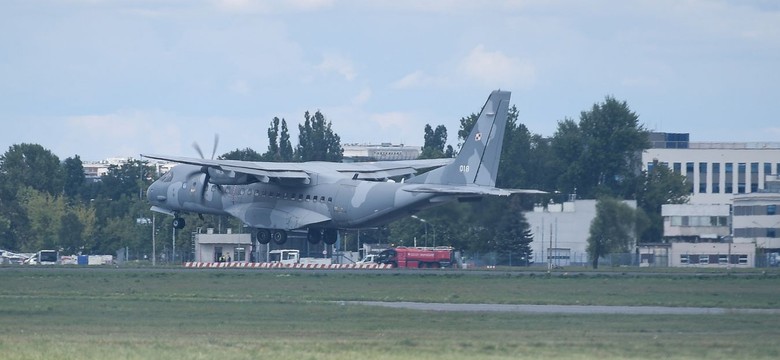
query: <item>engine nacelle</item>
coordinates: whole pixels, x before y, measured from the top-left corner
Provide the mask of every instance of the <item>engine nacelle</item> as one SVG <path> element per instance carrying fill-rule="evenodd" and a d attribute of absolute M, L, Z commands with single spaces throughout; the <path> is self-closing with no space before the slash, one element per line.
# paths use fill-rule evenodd
<path fill-rule="evenodd" d="M 253 183 L 258 182 L 258 179 L 253 175 L 237 173 L 233 171 L 225 171 L 218 169 L 208 167 L 203 171 L 208 173 L 209 178 L 208 182 L 213 184 L 220 185 L 244 185 Z"/>

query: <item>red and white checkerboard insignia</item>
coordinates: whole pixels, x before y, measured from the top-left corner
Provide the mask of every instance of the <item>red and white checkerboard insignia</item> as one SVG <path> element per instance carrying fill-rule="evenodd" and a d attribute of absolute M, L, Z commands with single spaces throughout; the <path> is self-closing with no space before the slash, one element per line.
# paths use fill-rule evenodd
<path fill-rule="evenodd" d="M 482 136 L 481 137 L 481 133 L 479 131 L 477 134 L 476 132 L 475 139 L 476 141 L 480 141 Z"/>

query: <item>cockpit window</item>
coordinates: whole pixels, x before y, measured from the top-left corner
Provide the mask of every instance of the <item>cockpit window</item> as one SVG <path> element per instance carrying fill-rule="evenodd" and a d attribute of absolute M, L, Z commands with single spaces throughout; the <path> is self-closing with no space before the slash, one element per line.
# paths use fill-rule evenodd
<path fill-rule="evenodd" d="M 173 178 L 173 176 L 172 171 L 170 171 L 166 173 L 159 179 L 159 181 L 164 182 L 171 182 Z"/>

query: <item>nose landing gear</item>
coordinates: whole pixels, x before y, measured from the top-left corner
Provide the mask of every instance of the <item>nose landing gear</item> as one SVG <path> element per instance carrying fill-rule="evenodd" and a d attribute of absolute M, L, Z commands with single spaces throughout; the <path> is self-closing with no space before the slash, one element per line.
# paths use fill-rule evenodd
<path fill-rule="evenodd" d="M 173 227 L 176 229 L 180 230 L 184 228 L 186 224 L 184 218 L 178 216 L 174 216 L 176 217 L 173 220 Z"/>

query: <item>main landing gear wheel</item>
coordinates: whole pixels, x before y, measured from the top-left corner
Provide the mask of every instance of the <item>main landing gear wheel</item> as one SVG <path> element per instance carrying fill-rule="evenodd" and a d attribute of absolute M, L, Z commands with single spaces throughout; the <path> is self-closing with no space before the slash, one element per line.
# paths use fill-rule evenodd
<path fill-rule="evenodd" d="M 285 243 L 287 239 L 287 235 L 285 231 L 283 230 L 275 230 L 271 233 L 271 237 L 275 244 L 280 245 L 284 244 Z"/>
<path fill-rule="evenodd" d="M 322 239 L 323 235 L 321 229 L 308 229 L 307 240 L 309 243 L 314 245 L 319 243 Z"/>
<path fill-rule="evenodd" d="M 173 220 L 173 227 L 180 230 L 184 228 L 185 226 L 185 219 L 180 217 L 175 217 Z"/>
<path fill-rule="evenodd" d="M 255 237 L 258 242 L 259 243 L 264 245 L 269 243 L 271 239 L 271 235 L 269 230 L 265 229 L 257 229 L 255 232 Z"/>
<path fill-rule="evenodd" d="M 324 229 L 323 234 L 323 241 L 328 245 L 332 245 L 336 243 L 338 236 L 338 230 L 329 228 L 328 229 Z"/>

